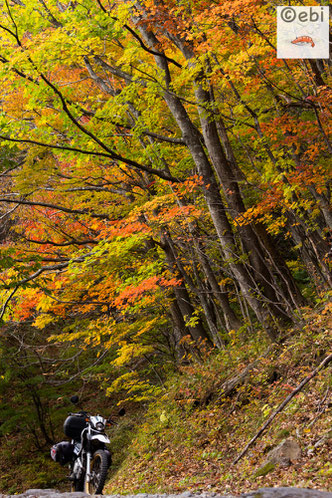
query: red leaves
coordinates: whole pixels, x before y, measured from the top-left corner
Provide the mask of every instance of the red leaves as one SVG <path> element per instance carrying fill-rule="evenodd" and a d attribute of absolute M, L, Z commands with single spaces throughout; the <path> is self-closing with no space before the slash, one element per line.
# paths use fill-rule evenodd
<path fill-rule="evenodd" d="M 14 315 L 16 320 L 20 321 L 24 321 L 34 315 L 36 311 L 36 307 L 39 302 L 41 296 L 41 292 L 33 290 L 28 291 L 30 292 L 25 292 L 24 299 L 19 301 L 19 305 L 15 309 Z"/>
<path fill-rule="evenodd" d="M 121 291 L 118 297 L 114 299 L 113 304 L 118 307 L 123 308 L 126 303 L 131 303 L 137 300 L 137 298 L 146 292 L 153 291 L 158 287 L 158 276 L 154 276 L 144 280 L 144 281 L 139 284 L 135 284 L 127 286 L 124 290 Z"/>
<path fill-rule="evenodd" d="M 139 284 L 137 283 L 129 285 L 123 289 L 117 297 L 113 300 L 113 305 L 121 309 L 125 309 L 129 305 L 133 303 L 138 303 L 141 297 L 147 294 L 152 294 L 160 287 L 166 288 L 181 285 L 181 280 L 173 278 L 169 279 L 162 277 L 156 275 L 148 278 L 140 282 Z"/>

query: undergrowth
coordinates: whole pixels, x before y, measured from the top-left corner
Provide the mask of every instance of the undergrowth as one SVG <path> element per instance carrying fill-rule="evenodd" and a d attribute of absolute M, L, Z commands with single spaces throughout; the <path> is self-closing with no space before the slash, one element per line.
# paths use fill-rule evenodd
<path fill-rule="evenodd" d="M 307 310 L 305 327 L 300 330 L 290 330 L 282 343 L 272 347 L 261 333 L 251 338 L 233 334 L 231 350 L 205 353 L 204 361 L 197 360 L 183 367 L 167 381 L 164 387 L 164 394 L 149 406 L 145 413 L 128 415 L 125 427 L 132 422 L 134 438 L 125 451 L 126 457 L 117 463 L 104 493 L 177 492 L 188 490 L 208 490 L 223 493 L 238 493 L 265 486 L 296 486 L 332 490 L 332 465 L 328 459 L 332 445 L 331 430 L 332 384 L 331 365 L 321 371 L 292 400 L 278 416 L 237 465 L 231 463 L 267 419 L 294 388 L 319 364 L 331 349 L 331 338 L 332 304 L 327 304 L 319 314 Z M 259 475 L 258 471 L 266 460 L 268 451 L 287 437 L 295 438 L 301 446 L 302 458 L 287 467 L 272 466 L 265 475 Z M 225 395 L 226 383 L 253 362 L 252 369 L 236 387 Z M 114 451 L 124 453 L 120 427 L 117 442 L 113 439 Z"/>
<path fill-rule="evenodd" d="M 206 491 L 234 494 L 266 486 L 295 486 L 332 490 L 332 465 L 329 458 L 332 446 L 332 374 L 332 364 L 320 371 L 274 420 L 267 430 L 255 443 L 236 466 L 231 463 L 290 392 L 331 352 L 332 304 L 321 304 L 320 312 L 307 309 L 306 324 L 302 329 L 288 330 L 281 344 L 271 346 L 262 331 L 250 337 L 243 332 L 231 334 L 231 344 L 220 352 L 201 349 L 201 356 L 182 366 L 169 377 L 163 388 L 163 394 L 147 405 L 127 405 L 127 413 L 110 432 L 113 462 L 104 494 L 119 493 Z M 1 479 L 0 491 L 12 494 L 31 488 L 54 488 L 68 491 L 67 470 L 50 460 L 49 446 L 40 450 L 34 448 L 30 438 L 20 433 L 1 437 L 0 470 Z M 269 450 L 288 437 L 296 439 L 301 447 L 302 457 L 287 467 L 264 467 Z M 91 392 L 88 410 L 108 413 L 116 400 L 103 400 L 102 393 Z M 64 414 L 59 411 L 55 425 L 58 429 L 57 437 L 64 438 L 61 431 Z M 247 373 L 231 390 L 231 383 L 241 371 Z"/>

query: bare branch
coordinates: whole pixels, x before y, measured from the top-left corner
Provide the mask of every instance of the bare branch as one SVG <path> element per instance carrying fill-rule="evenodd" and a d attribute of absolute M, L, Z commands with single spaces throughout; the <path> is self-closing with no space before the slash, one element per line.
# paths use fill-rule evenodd
<path fill-rule="evenodd" d="M 65 212 L 71 214 L 77 214 L 88 215 L 95 218 L 108 219 L 110 217 L 106 214 L 101 214 L 91 213 L 87 210 L 76 210 L 57 205 L 52 204 L 43 202 L 12 199 L 4 198 L 0 198 L 0 202 L 8 203 L 12 203 L 24 205 L 37 206 L 46 207 L 57 210 Z"/>
<path fill-rule="evenodd" d="M 49 240 L 40 240 L 25 238 L 26 241 L 32 243 L 44 245 L 49 245 L 62 247 L 65 246 L 78 245 L 95 244 L 99 241 L 92 239 L 80 241 L 74 240 L 61 243 L 59 243 Z"/>
<path fill-rule="evenodd" d="M 80 149 L 75 147 L 71 147 L 62 145 L 48 144 L 40 142 L 35 140 L 27 139 L 17 139 L 4 135 L 0 135 L 0 139 L 7 141 L 18 143 L 28 143 L 41 146 L 42 147 L 73 152 L 76 152 L 81 154 L 107 158 L 110 159 L 116 159 L 132 167 L 155 175 L 165 180 L 177 183 L 181 181 L 166 172 L 167 171 L 159 170 L 154 168 L 150 168 L 144 165 L 140 164 L 133 160 L 126 158 L 124 158 L 114 153 L 107 153 Z"/>
<path fill-rule="evenodd" d="M 0 315 L 0 323 L 5 313 L 7 307 L 10 301 L 19 288 L 19 285 L 17 285 L 12 291 L 7 298 L 4 303 L 2 307 L 2 309 Z"/>

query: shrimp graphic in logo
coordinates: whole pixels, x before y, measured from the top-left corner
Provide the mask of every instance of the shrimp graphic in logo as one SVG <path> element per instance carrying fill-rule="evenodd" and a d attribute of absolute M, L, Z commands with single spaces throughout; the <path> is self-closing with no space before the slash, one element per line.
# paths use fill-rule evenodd
<path fill-rule="evenodd" d="M 290 42 L 298 46 L 307 46 L 307 44 L 311 44 L 311 47 L 315 47 L 315 44 L 313 40 L 310 36 L 300 36 L 298 37 L 292 41 Z"/>

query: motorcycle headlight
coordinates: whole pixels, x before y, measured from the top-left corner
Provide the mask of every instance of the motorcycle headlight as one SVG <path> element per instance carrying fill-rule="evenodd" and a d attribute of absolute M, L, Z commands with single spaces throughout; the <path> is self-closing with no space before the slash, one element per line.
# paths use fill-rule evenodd
<path fill-rule="evenodd" d="M 100 422 L 97 422 L 95 428 L 96 426 L 96 429 L 100 431 L 104 430 L 105 426 L 104 423 Z"/>

